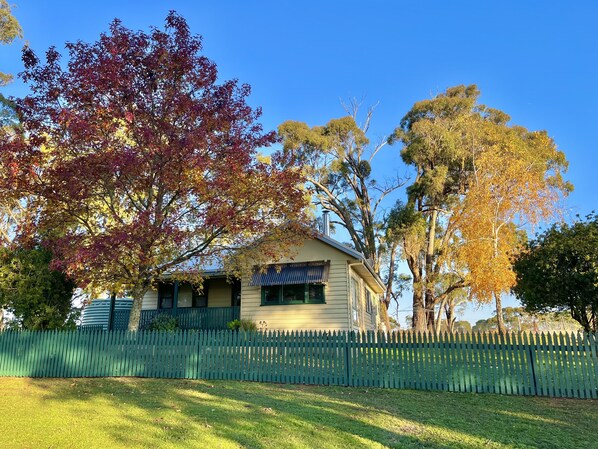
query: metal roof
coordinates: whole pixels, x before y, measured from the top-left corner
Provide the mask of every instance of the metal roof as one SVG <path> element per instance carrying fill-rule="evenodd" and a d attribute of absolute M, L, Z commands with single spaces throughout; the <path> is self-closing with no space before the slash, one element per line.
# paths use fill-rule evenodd
<path fill-rule="evenodd" d="M 379 276 L 373 269 L 372 264 L 365 257 L 362 253 L 322 233 L 317 232 L 312 237 L 362 262 L 364 266 L 371 275 L 373 281 L 378 284 L 381 288 L 385 288 L 384 283 Z M 212 264 L 202 267 L 200 266 L 195 268 L 200 269 L 204 277 L 225 277 L 227 274 L 220 263 L 212 262 Z M 162 276 L 165 280 L 173 275 L 177 270 L 173 270 L 170 272 L 166 273 Z M 179 268 L 186 266 L 186 264 L 182 264 Z"/>
<path fill-rule="evenodd" d="M 360 252 L 330 237 L 323 234 L 317 233 L 316 236 L 317 239 L 337 249 L 357 259 L 361 259 L 365 260 L 364 255 Z"/>
<path fill-rule="evenodd" d="M 318 262 L 300 263 L 276 264 L 268 266 L 266 271 L 261 271 L 258 267 L 254 272 L 249 285 L 254 286 L 284 285 L 295 284 L 326 283 L 328 280 L 330 263 L 319 260 Z"/>
<path fill-rule="evenodd" d="M 385 288 L 385 284 L 379 276 L 374 270 L 371 264 L 365 257 L 362 253 L 338 241 L 324 234 L 317 233 L 315 237 L 319 240 L 355 258 L 362 262 L 374 281 L 376 283 L 383 289 Z"/>

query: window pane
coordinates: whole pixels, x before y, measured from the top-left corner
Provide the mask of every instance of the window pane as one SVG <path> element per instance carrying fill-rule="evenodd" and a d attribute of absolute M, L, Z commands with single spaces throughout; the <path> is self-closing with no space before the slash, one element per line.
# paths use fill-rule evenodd
<path fill-rule="evenodd" d="M 159 295 L 158 308 L 163 309 L 171 309 L 173 306 L 174 288 L 174 284 L 161 284 L 159 287 Z"/>
<path fill-rule="evenodd" d="M 364 286 L 365 297 L 366 307 L 366 311 L 367 313 L 371 313 L 372 312 L 372 308 L 371 295 L 369 290 Z"/>
<path fill-rule="evenodd" d="M 318 284 L 310 284 L 309 287 L 309 291 L 308 302 L 313 303 L 323 303 L 324 301 L 324 285 Z"/>
<path fill-rule="evenodd" d="M 201 286 L 201 290 L 194 286 L 192 292 L 192 307 L 199 308 L 204 308 L 208 306 L 208 300 L 209 280 L 205 280 Z"/>
<path fill-rule="evenodd" d="M 164 309 L 171 309 L 173 306 L 173 298 L 168 296 L 163 296 L 161 299 L 159 308 Z"/>
<path fill-rule="evenodd" d="M 281 290 L 281 286 L 266 286 L 262 287 L 263 291 L 263 300 L 265 304 L 275 304 L 279 303 L 279 301 Z"/>
<path fill-rule="evenodd" d="M 291 284 L 279 286 L 262 286 L 262 304 L 293 304 L 316 303 L 325 303 L 325 297 L 324 291 L 325 286 L 322 284 Z"/>
<path fill-rule="evenodd" d="M 193 298 L 193 307 L 207 307 L 207 300 L 208 302 L 207 296 L 203 294 L 202 295 L 196 294 L 194 291 Z"/>
<path fill-rule="evenodd" d="M 287 285 L 283 286 L 283 303 L 301 302 L 305 302 L 305 284 L 301 284 L 297 285 Z"/>

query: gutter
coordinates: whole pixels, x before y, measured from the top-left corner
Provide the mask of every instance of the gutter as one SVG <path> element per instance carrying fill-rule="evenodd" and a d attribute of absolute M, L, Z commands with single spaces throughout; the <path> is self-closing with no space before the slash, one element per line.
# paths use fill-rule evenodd
<path fill-rule="evenodd" d="M 358 262 L 356 262 L 348 264 L 349 268 L 350 267 L 357 265 L 363 265 L 369 272 L 382 289 L 384 290 L 386 286 L 385 285 L 381 278 L 375 272 L 369 263 L 365 260 L 361 260 Z"/>

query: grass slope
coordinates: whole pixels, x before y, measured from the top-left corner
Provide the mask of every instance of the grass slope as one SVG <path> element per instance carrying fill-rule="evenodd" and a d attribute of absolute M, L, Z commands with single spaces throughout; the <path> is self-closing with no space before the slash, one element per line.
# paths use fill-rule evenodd
<path fill-rule="evenodd" d="M 408 448 L 598 448 L 598 403 L 594 401 L 398 390 L 265 384 L 227 381 L 197 381 L 154 379 L 37 379 L 3 378 L 0 382 L 0 446 L 4 448 L 293 448 L 368 448 L 385 447 Z"/>

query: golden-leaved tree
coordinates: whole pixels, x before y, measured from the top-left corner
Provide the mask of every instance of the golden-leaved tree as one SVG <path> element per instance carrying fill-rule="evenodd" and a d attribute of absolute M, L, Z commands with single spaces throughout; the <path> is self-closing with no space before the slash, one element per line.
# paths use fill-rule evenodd
<path fill-rule="evenodd" d="M 483 302 L 493 297 L 498 298 L 513 285 L 510 256 L 517 248 L 520 230 L 547 217 L 558 209 L 558 199 L 572 188 L 561 176 L 568 166 L 565 157 L 545 131 L 532 131 L 510 124 L 510 117 L 503 112 L 478 103 L 480 93 L 475 85 L 451 87 L 431 100 L 418 101 L 405 116 L 389 142 L 401 141 L 404 146 L 401 152 L 402 161 L 416 169 L 414 180 L 407 190 L 411 225 L 404 230 L 403 253 L 413 278 L 413 327 L 418 331 L 440 329 L 439 317 L 434 312 L 452 299 L 456 290 L 469 288 L 469 296 Z"/>
<path fill-rule="evenodd" d="M 555 143 L 544 131 L 530 132 L 520 126 L 507 127 L 494 123 L 485 123 L 480 127 L 484 151 L 472 155 L 472 168 L 467 192 L 455 213 L 455 221 L 464 243 L 456 248 L 456 258 L 467 268 L 466 281 L 469 286 L 471 296 L 484 303 L 496 301 L 498 331 L 504 332 L 501 295 L 508 292 L 515 284 L 516 277 L 512 267 L 512 259 L 520 250 L 520 244 L 525 237 L 524 230 L 559 214 L 560 197 L 571 190 L 571 186 L 562 179 L 561 172 L 567 165 L 564 154 L 557 149 Z"/>

